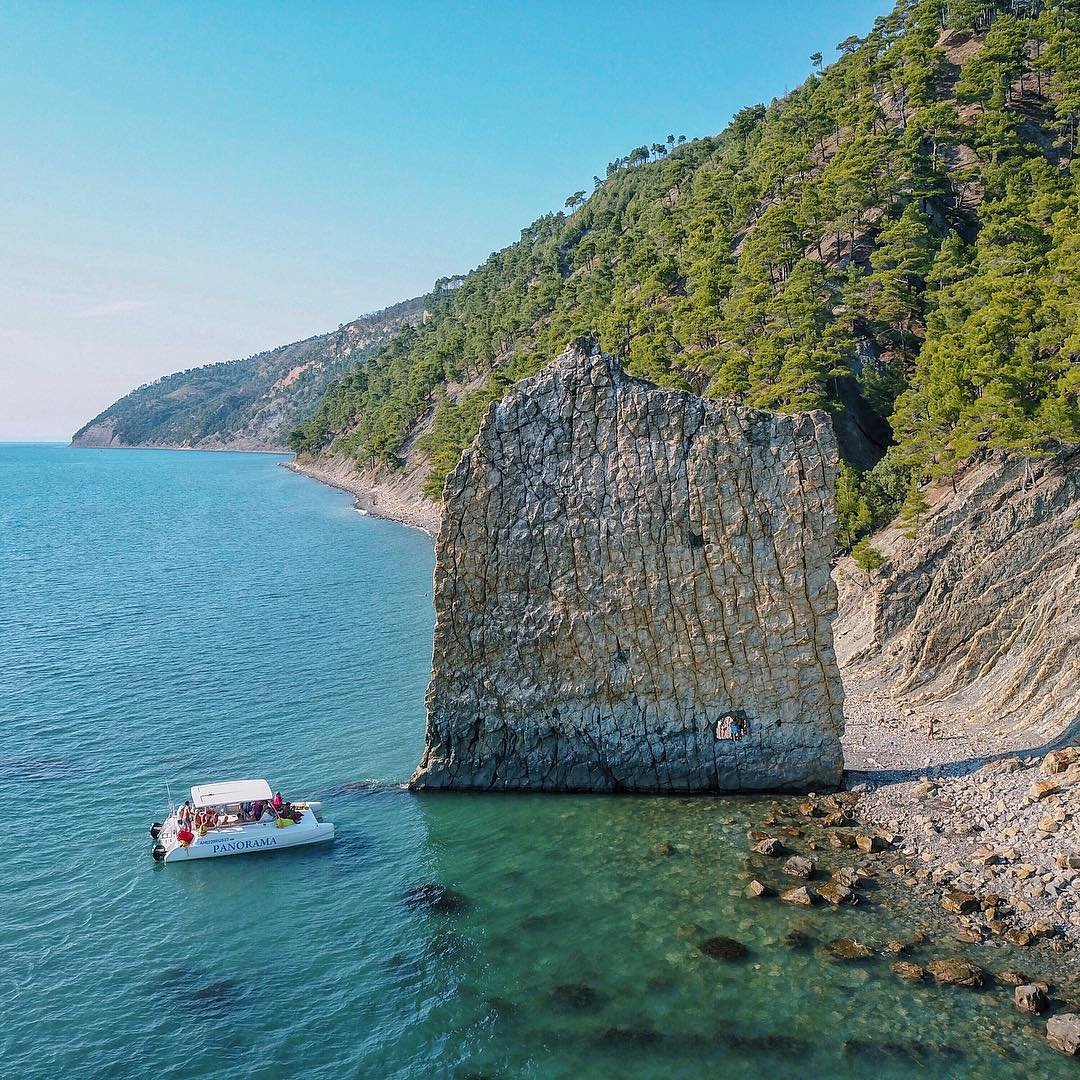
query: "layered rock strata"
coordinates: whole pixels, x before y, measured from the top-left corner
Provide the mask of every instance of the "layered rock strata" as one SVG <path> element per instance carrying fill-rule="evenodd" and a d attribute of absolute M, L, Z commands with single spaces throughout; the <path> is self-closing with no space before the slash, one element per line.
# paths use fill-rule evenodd
<path fill-rule="evenodd" d="M 953 483 L 945 482 L 926 492 L 929 509 L 915 531 L 896 525 L 873 537 L 873 544 L 886 559 L 885 567 L 869 577 L 846 558 L 836 568 L 840 591 L 837 648 L 846 678 L 870 680 L 894 707 L 933 718 L 936 731 L 947 736 L 975 727 L 1001 735 L 1020 733 L 1036 748 L 1044 741 L 1080 731 L 1080 454 L 1080 449 L 1070 447 L 1053 456 L 1033 460 L 990 452 L 973 461 Z"/>
<path fill-rule="evenodd" d="M 708 401 L 633 379 L 608 355 L 574 346 L 542 373 L 515 386 L 489 413 L 446 485 L 435 573 L 436 626 L 424 757 L 412 781 L 413 788 L 556 791 L 699 792 L 805 788 L 836 784 L 841 776 L 842 691 L 831 640 L 837 595 L 828 568 L 834 544 L 835 437 L 825 413 L 784 416 Z"/>

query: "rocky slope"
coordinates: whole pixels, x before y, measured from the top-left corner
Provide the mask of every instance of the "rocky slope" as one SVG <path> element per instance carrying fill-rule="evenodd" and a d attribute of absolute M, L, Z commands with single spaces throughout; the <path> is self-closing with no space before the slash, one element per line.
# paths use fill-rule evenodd
<path fill-rule="evenodd" d="M 934 894 L 958 922 L 957 935 L 969 942 L 1047 943 L 1059 950 L 1080 939 L 1080 752 L 1069 746 L 1080 734 L 1080 607 L 1077 579 L 1080 562 L 1080 449 L 1034 460 L 994 453 L 976 458 L 956 479 L 927 490 L 928 510 L 915 535 L 896 524 L 872 538 L 888 563 L 870 577 L 846 558 L 835 568 L 840 600 L 835 635 L 846 691 L 845 759 L 851 782 L 868 786 L 859 813 L 901 837 L 896 872 L 912 889 Z"/>
<path fill-rule="evenodd" d="M 955 479 L 926 491 L 929 508 L 913 537 L 899 523 L 872 538 L 887 563 L 870 578 L 847 558 L 838 564 L 839 614 L 836 630 L 837 653 L 847 680 L 869 681 L 899 711 L 915 713 L 948 736 L 976 725 L 998 735 L 1021 734 L 1033 746 L 1077 724 L 1080 711 L 1080 461 L 1080 449 L 1034 460 L 995 453 L 983 455 Z"/>
<path fill-rule="evenodd" d="M 425 755 L 412 783 L 417 788 L 613 791 L 703 791 L 803 788 L 837 783 L 841 772 L 842 693 L 830 633 L 836 593 L 828 571 L 835 531 L 833 492 L 838 456 L 831 425 L 823 412 L 787 416 L 715 403 L 628 377 L 615 358 L 574 345 L 543 373 L 519 384 L 489 412 L 475 441 L 448 480 L 436 558 L 436 624 Z"/>
<path fill-rule="evenodd" d="M 71 444 L 78 447 L 148 446 L 245 450 L 287 450 L 288 433 L 311 414 L 329 384 L 348 367 L 364 362 L 404 327 L 418 324 L 423 318 L 425 298 L 415 298 L 344 324 L 337 330 L 243 359 L 209 365 L 176 373 L 133 391 L 110 406 L 76 433 Z"/>

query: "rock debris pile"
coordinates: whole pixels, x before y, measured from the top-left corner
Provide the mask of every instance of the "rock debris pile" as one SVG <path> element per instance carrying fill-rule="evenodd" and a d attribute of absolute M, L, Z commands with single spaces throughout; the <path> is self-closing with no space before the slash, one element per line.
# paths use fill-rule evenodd
<path fill-rule="evenodd" d="M 930 778 L 878 788 L 864 797 L 860 809 L 868 817 L 904 834 L 903 859 L 892 870 L 915 888 L 941 891 L 943 908 L 958 917 L 973 940 L 996 935 L 1021 946 L 1043 937 L 1062 947 L 1067 940 L 1080 940 L 1080 747 L 1064 747 L 1040 757 L 1009 756 L 991 760 L 969 775 Z"/>

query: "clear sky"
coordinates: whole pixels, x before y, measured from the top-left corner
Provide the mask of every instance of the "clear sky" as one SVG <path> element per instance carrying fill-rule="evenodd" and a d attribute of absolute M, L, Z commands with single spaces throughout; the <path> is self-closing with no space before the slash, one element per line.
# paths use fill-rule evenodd
<path fill-rule="evenodd" d="M 245 355 L 329 329 L 359 314 L 428 290 L 436 277 L 470 269 L 604 170 L 607 163 L 641 142 L 717 133 L 742 106 L 777 97 L 806 78 L 814 50 L 832 59 L 837 41 L 868 29 L 890 0 L 824 0 L 525 3 L 384 2 L 75 3 L 9 0 L 0 5 L 0 148 L 0 439 L 64 438 L 125 391 L 168 372 Z"/>

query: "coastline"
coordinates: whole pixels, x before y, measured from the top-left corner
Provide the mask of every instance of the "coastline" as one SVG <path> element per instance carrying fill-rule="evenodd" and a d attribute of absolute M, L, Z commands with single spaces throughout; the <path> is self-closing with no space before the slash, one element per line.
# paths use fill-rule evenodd
<path fill-rule="evenodd" d="M 1026 738 L 1023 733 L 992 731 L 948 717 L 931 726 L 930 712 L 896 699 L 884 681 L 869 677 L 854 664 L 841 665 L 846 715 L 844 786 L 860 794 L 852 815 L 869 829 L 882 829 L 895 838 L 889 870 L 909 890 L 938 909 L 947 895 L 1001 897 L 1000 906 L 952 916 L 962 941 L 990 946 L 1002 938 L 1010 944 L 1041 945 L 1061 954 L 1080 946 L 1080 922 L 1077 817 L 1070 811 L 1069 779 L 1063 776 L 1064 790 L 1047 791 L 1047 800 L 1030 795 L 1031 785 L 1048 778 L 1041 766 L 1048 752 L 1075 739 L 1068 730 L 1049 740 Z M 441 518 L 439 506 L 423 496 L 415 473 L 357 468 L 352 458 L 338 454 L 321 460 L 299 457 L 280 462 L 281 467 L 352 495 L 357 511 L 418 529 L 435 539 Z"/>
<path fill-rule="evenodd" d="M 1068 730 L 1048 741 L 1025 739 L 1022 732 L 1003 734 L 955 721 L 930 726 L 927 714 L 895 699 L 887 685 L 866 676 L 855 664 L 840 667 L 845 690 L 844 785 L 859 795 L 852 815 L 869 829 L 884 829 L 893 836 L 889 870 L 899 883 L 954 924 L 960 940 L 992 947 L 997 942 L 1048 947 L 1054 952 L 1070 952 L 1080 944 L 1079 870 L 1075 867 L 1076 819 L 1057 795 L 1048 804 L 1029 795 L 1029 786 L 1046 776 L 1040 767 L 1049 751 L 1070 741 Z M 280 466 L 353 495 L 357 510 L 438 535 L 439 506 L 422 496 L 415 476 L 357 469 L 351 458 L 337 456 L 318 463 L 297 458 Z M 952 916 L 942 899 L 957 894 L 1001 897 L 1000 907 Z M 1061 820 L 1051 832 L 1039 827 L 1048 810 Z"/>
<path fill-rule="evenodd" d="M 861 795 L 853 812 L 862 823 L 894 834 L 896 863 L 890 868 L 910 889 L 949 912 L 965 941 L 991 946 L 998 940 L 1021 946 L 1045 944 L 1056 952 L 1072 951 L 1080 944 L 1080 839 L 1073 801 L 1080 776 L 1067 766 L 1075 739 L 1069 729 L 1044 742 L 1014 733 L 1009 736 L 953 721 L 934 731 L 927 714 L 897 704 L 880 682 L 841 668 L 845 691 L 845 787 Z M 955 910 L 957 896 L 968 898 Z"/>
<path fill-rule="evenodd" d="M 186 452 L 231 453 L 257 454 L 278 456 L 292 455 L 293 451 L 287 447 L 279 449 L 233 445 L 214 445 L 186 446 L 171 444 L 123 444 L 119 443 L 101 444 L 71 440 L 66 443 L 68 449 L 117 450 L 161 450 Z"/>
<path fill-rule="evenodd" d="M 363 514 L 381 518 L 424 531 L 433 541 L 437 536 L 441 515 L 439 506 L 419 494 L 416 483 L 404 475 L 388 478 L 378 475 L 374 469 L 358 470 L 349 458 L 338 455 L 325 460 L 325 465 L 300 456 L 290 461 L 280 463 L 281 467 L 352 495 L 356 509 Z"/>

